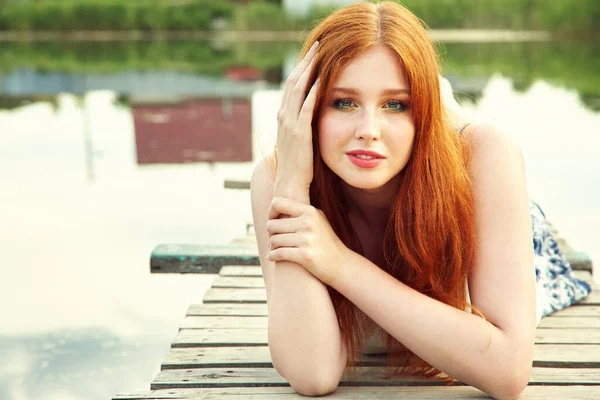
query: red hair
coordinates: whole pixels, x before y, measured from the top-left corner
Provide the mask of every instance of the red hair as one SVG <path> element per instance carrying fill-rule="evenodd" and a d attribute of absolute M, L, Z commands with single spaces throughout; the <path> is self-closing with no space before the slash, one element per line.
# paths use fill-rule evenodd
<path fill-rule="evenodd" d="M 318 143 L 318 122 L 326 96 L 344 67 L 360 55 L 377 45 L 383 45 L 396 53 L 407 77 L 411 93 L 410 105 L 414 121 L 415 139 L 411 156 L 403 171 L 403 178 L 393 205 L 384 238 L 383 249 L 384 258 L 378 266 L 408 286 L 426 295 L 459 309 L 470 307 L 466 300 L 466 277 L 474 260 L 476 248 L 473 215 L 473 201 L 472 184 L 467 168 L 470 158 L 469 146 L 452 126 L 441 102 L 437 54 L 422 22 L 408 10 L 397 3 L 385 2 L 381 3 L 360 3 L 340 9 L 327 17 L 309 33 L 302 50 L 303 57 L 315 41 L 320 41 L 309 88 L 319 76 L 321 80 L 313 121 L 314 177 L 310 187 L 310 203 L 323 211 L 335 232 L 349 249 L 364 255 L 360 241 L 349 221 L 339 177 L 332 172 L 322 160 Z M 348 350 L 348 368 L 353 376 L 363 347 L 374 324 L 361 310 L 334 289 L 329 287 L 330 296 L 336 311 L 340 329 Z M 396 369 L 391 376 L 402 366 L 405 373 L 411 365 L 413 372 L 429 377 L 442 373 L 413 354 L 393 337 L 382 330 L 382 338 L 388 349 L 388 370 Z"/>

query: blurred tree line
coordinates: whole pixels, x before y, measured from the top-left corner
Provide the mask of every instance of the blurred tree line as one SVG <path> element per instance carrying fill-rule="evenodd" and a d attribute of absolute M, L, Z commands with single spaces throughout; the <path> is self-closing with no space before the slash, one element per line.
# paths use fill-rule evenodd
<path fill-rule="evenodd" d="M 276 70 L 280 71 L 287 55 L 299 51 L 300 44 L 295 42 L 269 42 L 267 46 L 261 42 L 230 42 L 225 46 L 213 47 L 210 42 L 183 41 L 123 42 L 30 42 L 0 43 L 0 72 L 6 73 L 26 65 L 39 71 L 50 71 L 102 73 L 112 73 L 135 70 L 174 70 L 222 77 L 228 67 L 239 65 L 257 68 L 264 72 Z M 600 43 L 591 41 L 557 41 L 553 42 L 518 43 L 440 44 L 443 73 L 467 78 L 476 77 L 488 77 L 497 72 L 513 79 L 517 89 L 526 90 L 535 80 L 542 79 L 556 85 L 578 90 L 583 101 L 596 101 L 600 96 L 600 75 L 596 73 L 600 68 Z"/>
<path fill-rule="evenodd" d="M 182 30 L 211 30 L 213 21 L 218 18 L 226 21 L 225 26 L 231 29 L 287 30 L 308 28 L 313 22 L 331 12 L 331 8 L 315 8 L 307 18 L 297 19 L 288 16 L 282 8 L 279 0 L 116 0 L 0 0 L 0 30 L 32 31 L 37 30 L 65 31 L 76 30 L 138 30 L 159 31 Z M 575 34 L 597 32 L 600 28 L 597 22 L 600 18 L 600 0 L 398 0 L 433 28 L 515 29 L 545 30 Z"/>

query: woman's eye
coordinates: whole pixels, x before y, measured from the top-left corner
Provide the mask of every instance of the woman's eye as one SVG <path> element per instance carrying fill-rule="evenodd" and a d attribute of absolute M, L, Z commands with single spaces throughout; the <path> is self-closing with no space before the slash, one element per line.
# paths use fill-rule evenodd
<path fill-rule="evenodd" d="M 406 109 L 407 108 L 405 103 L 402 102 L 397 100 L 391 100 L 393 101 L 389 101 L 386 105 L 388 109 L 389 108 L 396 111 L 402 111 Z"/>
<path fill-rule="evenodd" d="M 335 108 L 344 110 L 347 109 L 351 108 L 354 106 L 354 102 L 352 100 L 348 99 L 339 99 L 334 102 L 334 104 Z"/>

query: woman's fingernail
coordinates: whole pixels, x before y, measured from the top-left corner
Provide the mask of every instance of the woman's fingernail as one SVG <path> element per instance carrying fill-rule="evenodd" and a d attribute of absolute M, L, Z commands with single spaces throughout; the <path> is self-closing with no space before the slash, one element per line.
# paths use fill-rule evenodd
<path fill-rule="evenodd" d="M 313 54 L 316 50 L 319 44 L 318 40 L 317 42 L 316 40 L 311 47 L 311 51 Z"/>

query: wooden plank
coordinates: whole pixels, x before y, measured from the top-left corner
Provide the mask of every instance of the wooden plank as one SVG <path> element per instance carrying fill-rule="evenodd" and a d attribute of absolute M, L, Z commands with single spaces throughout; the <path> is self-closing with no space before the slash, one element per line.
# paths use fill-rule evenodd
<path fill-rule="evenodd" d="M 546 344 L 600 344 L 600 329 L 581 329 L 575 328 L 553 329 L 538 328 L 536 334 L 535 343 Z"/>
<path fill-rule="evenodd" d="M 269 367 L 273 367 L 269 350 L 267 345 L 259 346 L 245 347 L 241 346 L 235 347 L 210 347 L 188 348 L 171 348 L 160 368 L 163 369 L 207 368 L 208 367 L 216 368 L 220 367 L 224 368 L 231 367 L 255 367 L 260 368 Z"/>
<path fill-rule="evenodd" d="M 213 316 L 209 317 L 199 316 L 187 316 L 182 323 L 181 328 L 192 329 L 221 328 L 255 329 L 258 328 L 266 329 L 268 325 L 268 317 L 249 317 L 227 316 Z M 594 328 L 600 329 L 600 319 L 597 315 L 593 317 L 556 317 L 550 316 L 543 319 L 540 323 L 539 328 L 551 328 L 555 329 L 570 328 L 577 328 L 581 329 Z"/>
<path fill-rule="evenodd" d="M 590 317 L 558 317 L 550 316 L 543 318 L 537 328 L 551 328 L 555 329 L 570 328 L 578 328 L 582 329 L 591 328 L 600 328 L 600 321 L 599 314 L 594 315 L 596 316 Z"/>
<path fill-rule="evenodd" d="M 181 329 L 178 333 L 172 343 L 172 347 L 192 347 L 215 346 L 266 346 L 268 334 L 266 329 L 254 329 L 250 330 L 232 329 L 205 329 L 201 330 L 187 329 Z"/>
<path fill-rule="evenodd" d="M 405 387 L 340 387 L 326 398 L 345 400 L 363 399 L 370 400 L 374 399 L 383 400 L 411 399 L 418 400 L 445 400 L 450 399 L 457 400 L 490 399 L 487 395 L 479 390 L 469 386 L 453 386 L 443 387 L 433 386 L 428 388 L 404 386 Z M 215 388 L 193 389 L 165 389 L 150 391 L 142 395 L 118 395 L 112 400 L 157 400 L 164 399 L 217 400 L 301 400 L 306 398 L 295 393 L 291 387 L 253 387 L 251 388 Z M 523 400 L 595 400 L 600 399 L 600 386 L 532 386 L 527 387 L 518 399 Z"/>
<path fill-rule="evenodd" d="M 552 317 L 576 317 L 574 316 L 583 317 L 596 317 L 596 318 L 600 317 L 600 306 L 577 305 L 573 305 L 564 309 L 551 314 Z"/>
<path fill-rule="evenodd" d="M 162 364 L 162 369 L 173 369 L 219 367 L 273 367 L 268 347 L 265 343 L 263 346 L 241 347 L 204 347 L 182 348 L 171 348 Z M 533 363 L 534 367 L 581 368 L 600 368 L 600 345 L 536 344 L 534 348 L 534 358 Z M 380 365 L 385 361 L 383 357 L 365 355 L 357 365 L 370 366 Z"/>
<path fill-rule="evenodd" d="M 208 304 L 193 304 L 188 308 L 187 315 L 190 316 L 268 316 L 268 311 L 266 303 L 258 304 L 247 304 L 249 303 L 233 304 L 210 303 Z M 591 307 L 582 307 L 585 308 L 593 308 Z"/>
<path fill-rule="evenodd" d="M 233 289 L 225 289 L 215 288 L 217 289 L 210 288 L 205 294 L 203 301 L 205 303 L 266 303 L 266 292 L 264 288 Z"/>
<path fill-rule="evenodd" d="M 231 277 L 219 275 L 215 279 L 212 285 L 212 288 L 264 288 L 264 281 L 263 277 Z"/>
<path fill-rule="evenodd" d="M 234 276 L 259 277 L 263 276 L 261 266 L 246 266 L 228 265 L 222 267 L 219 274 L 222 276 Z"/>
<path fill-rule="evenodd" d="M 600 368 L 600 345 L 569 345 L 563 344 L 559 345 L 547 344 L 536 344 L 534 347 L 533 365 L 537 367 L 550 367 L 573 368 Z M 597 371 L 600 375 L 600 370 Z"/>
<path fill-rule="evenodd" d="M 262 270 L 260 266 L 249 266 L 227 265 L 228 266 L 223 266 L 220 272 L 220 275 L 225 276 L 245 276 L 262 277 Z M 587 282 L 591 282 L 593 281 L 591 272 L 584 270 L 576 270 L 572 272 L 577 279 L 585 280 Z"/>
<path fill-rule="evenodd" d="M 589 283 L 592 283 L 593 281 L 592 275 L 591 271 L 581 270 L 573 270 L 573 275 L 578 279 L 583 280 Z M 250 267 L 253 268 L 261 268 L 259 267 Z"/>
<path fill-rule="evenodd" d="M 151 389 L 185 388 L 224 387 L 289 386 L 288 382 L 273 368 L 233 368 L 208 368 L 174 369 L 162 370 L 157 376 L 151 385 Z M 382 367 L 359 367 L 359 380 L 351 379 L 346 372 L 340 381 L 340 386 L 441 386 L 447 384 L 441 379 L 428 379 L 417 376 L 398 375 L 388 379 Z M 600 385 L 600 370 L 591 368 L 543 368 L 533 367 L 530 385 L 551 384 Z"/>
<path fill-rule="evenodd" d="M 263 317 L 268 315 L 268 312 L 266 303 L 209 303 L 205 304 L 193 304 L 188 307 L 187 316 L 252 316 Z M 600 306 L 577 305 L 573 305 L 557 312 L 546 318 L 563 317 L 600 317 Z"/>
<path fill-rule="evenodd" d="M 267 329 L 261 329 L 182 329 L 177 334 L 172 344 L 173 347 L 192 347 L 215 346 L 262 346 L 267 345 Z M 600 329 L 581 329 L 577 328 L 559 329 L 553 329 L 539 328 L 536 332 L 536 336 L 535 343 L 546 344 L 600 344 Z"/>
<path fill-rule="evenodd" d="M 203 300 L 204 303 L 266 303 L 266 292 L 264 288 L 227 289 L 215 288 L 207 291 Z M 589 295 L 578 304 L 587 305 L 600 305 L 600 291 L 592 291 Z"/>
<path fill-rule="evenodd" d="M 151 389 L 186 388 L 221 387 L 243 387 L 266 386 L 289 386 L 288 382 L 273 368 L 232 368 L 169 369 L 161 371 L 152 383 Z M 381 367 L 361 367 L 360 378 L 360 386 L 400 386 L 413 385 L 424 386 L 445 385 L 444 381 L 440 379 L 427 379 L 416 376 L 399 376 L 384 380 L 384 375 Z M 349 380 L 345 373 L 340 382 L 340 386 L 357 385 L 357 381 Z"/>
<path fill-rule="evenodd" d="M 573 270 L 577 270 L 593 272 L 593 265 L 591 259 L 587 253 L 581 252 L 569 251 L 571 252 L 564 252 L 564 255 L 570 264 Z"/>
<path fill-rule="evenodd" d="M 249 190 L 250 188 L 250 181 L 245 180 L 241 180 L 225 179 L 224 182 L 224 188 L 227 189 L 236 189 Z"/>
<path fill-rule="evenodd" d="M 592 292 L 584 299 L 580 302 L 577 304 L 584 305 L 600 305 L 600 291 L 598 290 L 592 290 Z"/>
<path fill-rule="evenodd" d="M 150 268 L 152 273 L 185 273 L 218 274 L 223 265 L 260 265 L 257 248 L 255 244 L 250 244 L 235 243 L 224 245 L 167 244 L 158 245 L 153 251 L 151 255 Z"/>
<path fill-rule="evenodd" d="M 182 323 L 181 328 L 190 329 L 195 329 L 220 328 L 229 329 L 233 328 L 238 329 L 267 329 L 268 323 L 268 317 L 250 317 L 228 316 L 213 316 L 209 317 L 199 316 L 187 316 Z"/>
<path fill-rule="evenodd" d="M 152 252 L 150 261 L 151 273 L 207 273 L 214 274 L 219 273 L 221 267 L 228 265 L 259 266 L 260 262 L 254 237 L 242 237 L 229 244 L 221 245 L 177 244 L 160 244 Z M 592 272 L 592 263 L 590 257 L 584 252 L 569 251 L 564 254 L 574 270 L 587 271 Z"/>
<path fill-rule="evenodd" d="M 215 278 L 212 287 L 215 288 L 257 288 L 264 287 L 264 281 L 260 267 L 227 266 L 222 268 L 219 276 Z M 599 289 L 592 279 L 592 275 L 587 271 L 572 271 L 577 279 L 583 280 L 591 284 L 593 289 Z"/>

